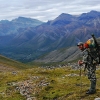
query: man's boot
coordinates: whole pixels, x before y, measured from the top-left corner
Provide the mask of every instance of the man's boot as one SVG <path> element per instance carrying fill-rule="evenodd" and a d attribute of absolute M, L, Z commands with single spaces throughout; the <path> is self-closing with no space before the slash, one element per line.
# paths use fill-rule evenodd
<path fill-rule="evenodd" d="M 85 93 L 88 94 L 92 94 L 96 93 L 96 80 L 92 80 L 94 81 L 91 81 L 91 84 L 90 89 Z"/>

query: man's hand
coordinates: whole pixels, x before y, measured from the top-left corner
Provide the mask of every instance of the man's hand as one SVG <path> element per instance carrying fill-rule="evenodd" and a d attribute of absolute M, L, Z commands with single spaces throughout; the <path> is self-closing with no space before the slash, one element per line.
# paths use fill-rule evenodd
<path fill-rule="evenodd" d="M 78 64 L 80 67 L 83 63 L 83 61 L 81 60 L 80 61 L 79 59 Z"/>

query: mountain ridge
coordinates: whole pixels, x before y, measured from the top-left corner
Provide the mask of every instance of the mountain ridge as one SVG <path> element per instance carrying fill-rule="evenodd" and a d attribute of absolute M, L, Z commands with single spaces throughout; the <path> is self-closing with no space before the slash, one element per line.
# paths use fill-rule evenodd
<path fill-rule="evenodd" d="M 22 28 L 31 27 L 35 27 L 43 23 L 45 23 L 36 19 L 27 18 L 23 17 L 19 17 L 17 18 L 16 18 L 10 21 L 6 20 L 1 20 L 0 23 L 0 36 L 2 36 L 12 34 L 16 34 L 17 33 L 17 29 Z"/>
<path fill-rule="evenodd" d="M 44 23 L 35 27 L 19 28 L 18 30 L 18 34 L 15 35 L 10 38 L 10 41 L 5 43 L 4 44 L 2 47 L 1 45 L 2 50 L 0 50 L 1 54 L 5 55 L 17 60 L 26 61 L 31 61 L 36 59 L 40 56 L 46 53 L 48 53 L 55 50 L 63 48 L 67 48 L 76 45 L 78 41 L 82 41 L 83 42 L 92 37 L 91 36 L 91 35 L 93 32 L 96 37 L 100 37 L 100 12 L 95 11 L 91 11 L 89 12 L 76 17 L 72 15 L 63 13 L 53 20 L 49 21 L 46 23 Z M 9 45 L 9 48 L 8 46 L 4 46 L 4 45 Z M 1 40 L 3 41 L 3 39 Z M 4 40 L 5 42 L 5 38 Z M 88 17 L 89 16 L 91 17 Z"/>

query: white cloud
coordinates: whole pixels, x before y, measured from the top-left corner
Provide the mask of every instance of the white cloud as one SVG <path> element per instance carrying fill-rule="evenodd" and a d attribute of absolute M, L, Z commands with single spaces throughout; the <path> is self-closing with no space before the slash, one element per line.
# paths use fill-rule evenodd
<path fill-rule="evenodd" d="M 39 20 L 44 21 L 55 19 L 56 17 L 62 13 L 76 14 L 80 14 L 84 12 L 88 12 L 92 10 L 100 11 L 100 5 L 99 0 L 0 0 L 0 20 L 4 19 L 11 20 L 20 16 L 26 17 L 35 18 Z"/>

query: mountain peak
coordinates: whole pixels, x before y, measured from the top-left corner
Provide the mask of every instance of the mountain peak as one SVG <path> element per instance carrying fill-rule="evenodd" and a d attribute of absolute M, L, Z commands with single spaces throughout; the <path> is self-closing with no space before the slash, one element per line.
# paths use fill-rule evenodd
<path fill-rule="evenodd" d="M 36 19 L 34 19 L 24 17 L 19 17 L 12 20 L 13 21 L 31 21 Z"/>
<path fill-rule="evenodd" d="M 62 19 L 60 18 L 64 19 L 67 19 L 73 17 L 72 15 L 64 13 L 60 14 L 56 19 Z"/>
<path fill-rule="evenodd" d="M 61 14 L 56 18 L 52 21 L 51 22 L 50 24 L 55 25 L 62 25 L 69 24 L 71 21 L 76 19 L 76 17 L 69 14 L 63 13 Z"/>
<path fill-rule="evenodd" d="M 85 19 L 83 18 L 88 19 L 95 18 L 99 16 L 100 16 L 100 12 L 98 12 L 93 10 L 91 11 L 90 12 L 81 14 L 80 19 Z"/>
<path fill-rule="evenodd" d="M 33 22 L 38 23 L 42 24 L 43 22 L 39 20 L 30 18 L 23 17 L 19 17 L 14 19 L 13 18 L 12 22 L 32 22 L 35 23 Z"/>
<path fill-rule="evenodd" d="M 58 16 L 72 16 L 72 15 L 65 13 L 63 13 Z"/>
<path fill-rule="evenodd" d="M 100 13 L 98 11 L 92 10 L 91 9 L 90 13 Z"/>
<path fill-rule="evenodd" d="M 94 16 L 94 17 L 99 16 L 100 16 L 100 12 L 92 10 L 93 11 L 91 11 L 87 14 Z"/>

